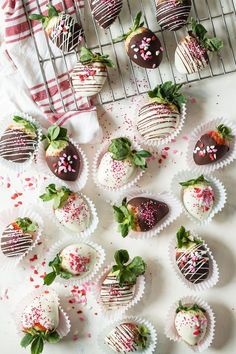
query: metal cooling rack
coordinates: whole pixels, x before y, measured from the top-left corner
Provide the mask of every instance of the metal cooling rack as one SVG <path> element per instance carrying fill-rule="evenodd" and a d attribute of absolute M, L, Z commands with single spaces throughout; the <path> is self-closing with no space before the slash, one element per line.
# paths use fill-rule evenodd
<path fill-rule="evenodd" d="M 74 2 L 77 21 L 81 23 L 84 29 L 86 46 L 93 50 L 106 54 L 109 54 L 115 63 L 116 69 L 109 69 L 108 79 L 102 91 L 98 96 L 98 102 L 102 104 L 109 103 L 142 94 L 164 81 L 170 80 L 174 82 L 183 83 L 190 83 L 207 78 L 231 73 L 236 71 L 236 0 L 193 0 L 193 4 L 190 16 L 197 18 L 208 30 L 210 35 L 217 36 L 223 39 L 224 43 L 224 49 L 218 54 L 213 54 L 208 68 L 195 74 L 185 75 L 181 75 L 176 71 L 174 63 L 174 54 L 176 46 L 180 39 L 186 35 L 186 28 L 180 30 L 176 32 L 162 31 L 158 25 L 155 16 L 155 9 L 154 0 L 123 0 L 123 7 L 120 15 L 113 25 L 109 29 L 105 31 L 98 26 L 91 15 L 89 0 L 85 0 L 84 7 L 80 9 L 76 0 Z M 163 60 L 159 68 L 152 70 L 147 70 L 139 67 L 135 64 L 131 62 L 126 54 L 123 42 L 113 44 L 112 39 L 119 36 L 128 30 L 136 14 L 140 10 L 142 11 L 145 23 L 161 40 L 164 51 Z M 57 75 L 56 61 L 59 59 L 63 60 L 66 67 L 70 56 L 75 56 L 78 60 L 78 50 L 71 53 L 55 56 L 50 48 L 48 40 L 46 39 L 49 55 L 45 58 L 40 57 L 36 41 L 34 40 L 35 48 L 38 58 L 42 75 L 50 105 L 52 111 L 55 111 L 50 96 L 45 73 L 44 65 L 49 62 L 51 63 L 64 109 L 67 110 L 63 100 Z M 71 84 L 71 88 L 76 105 L 76 95 Z M 64 0 L 61 0 L 62 4 L 65 11 L 66 11 Z M 35 1 L 38 3 L 38 10 L 40 11 L 38 0 Z M 70 80 L 69 72 L 68 74 L 68 80 Z"/>

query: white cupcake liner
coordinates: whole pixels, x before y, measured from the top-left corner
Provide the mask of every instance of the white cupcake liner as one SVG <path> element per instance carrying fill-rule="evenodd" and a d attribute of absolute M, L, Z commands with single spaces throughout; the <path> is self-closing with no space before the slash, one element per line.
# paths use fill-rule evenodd
<path fill-rule="evenodd" d="M 204 174 L 205 179 L 209 181 L 214 191 L 215 199 L 213 207 L 211 212 L 208 217 L 204 220 L 199 220 L 188 213 L 183 204 L 182 198 L 183 192 L 183 187 L 178 183 L 198 178 L 200 174 L 193 171 L 186 170 L 182 170 L 175 175 L 172 180 L 171 185 L 171 191 L 180 202 L 185 214 L 189 217 L 191 221 L 200 226 L 206 225 L 210 223 L 215 215 L 222 210 L 225 204 L 227 199 L 227 195 L 226 190 L 222 182 L 215 177 L 208 175 Z"/>
<path fill-rule="evenodd" d="M 103 282 L 108 273 L 110 272 L 112 267 L 115 264 L 113 263 L 108 266 L 105 267 L 102 273 L 98 279 L 94 288 L 93 291 L 96 301 L 100 310 L 105 317 L 110 320 L 117 320 L 121 318 L 124 314 L 126 312 L 132 307 L 134 306 L 140 301 L 144 294 L 145 288 L 145 276 L 143 275 L 139 276 L 137 279 L 135 286 L 135 293 L 133 298 L 127 305 L 115 310 L 109 310 L 104 306 L 100 300 L 100 289 Z"/>
<path fill-rule="evenodd" d="M 95 275 L 97 275 L 101 268 L 101 267 L 105 260 L 105 252 L 103 248 L 99 245 L 95 243 L 89 241 L 83 240 L 79 240 L 75 237 L 71 237 L 71 238 L 61 241 L 56 242 L 50 249 L 50 250 L 47 256 L 47 264 L 55 258 L 58 253 L 66 247 L 72 244 L 81 243 L 83 243 L 87 245 L 92 247 L 96 252 L 97 254 L 96 258 L 97 258 L 92 271 L 87 275 L 82 276 L 78 277 L 73 277 L 69 279 L 64 279 L 59 276 L 56 277 L 55 282 L 57 282 L 61 284 L 70 286 L 71 285 L 80 285 L 86 282 L 88 282 L 94 279 Z M 46 272 L 48 273 L 52 271 L 51 267 L 47 266 Z"/>
<path fill-rule="evenodd" d="M 186 155 L 186 159 L 189 169 L 198 173 L 210 173 L 221 168 L 230 164 L 236 157 L 236 126 L 233 121 L 230 121 L 224 118 L 217 118 L 201 125 L 195 128 L 192 133 L 188 145 Z M 193 152 L 196 144 L 200 137 L 209 131 L 214 130 L 219 124 L 223 124 L 232 129 L 232 133 L 234 137 L 230 143 L 230 148 L 229 152 L 218 161 L 205 165 L 198 165 L 194 162 L 193 157 Z"/>
<path fill-rule="evenodd" d="M 4 167 L 17 173 L 21 173 L 26 171 L 34 161 L 37 157 L 38 152 L 40 143 L 42 136 L 42 130 L 38 122 L 32 117 L 26 113 L 20 112 L 13 112 L 12 114 L 7 117 L 4 117 L 4 119 L 1 119 L 0 126 L 0 138 L 9 125 L 13 123 L 13 117 L 15 116 L 19 116 L 23 118 L 36 125 L 37 129 L 37 145 L 35 149 L 34 153 L 32 153 L 30 158 L 26 161 L 21 163 L 16 163 L 12 161 L 8 160 L 5 159 L 0 156 L 0 164 Z"/>
<path fill-rule="evenodd" d="M 69 232 L 73 234 L 78 234 L 79 239 L 80 238 L 86 238 L 90 236 L 96 229 L 98 225 L 99 221 L 96 208 L 94 203 L 85 195 L 79 191 L 78 190 L 78 194 L 79 194 L 87 201 L 91 214 L 91 222 L 87 229 L 81 232 L 78 232 L 67 229 L 66 226 L 63 226 L 56 217 L 52 207 L 53 203 L 52 201 L 46 202 L 44 202 L 39 198 L 41 205 L 43 204 L 44 207 L 47 208 L 48 212 L 50 213 L 51 219 L 60 230 L 64 232 Z M 45 189 L 49 184 L 54 183 L 57 187 L 61 188 L 60 187 L 64 186 L 68 187 L 64 181 L 60 180 L 55 177 L 50 177 L 42 182 L 39 187 L 39 196 L 45 193 Z M 71 191 L 76 192 L 76 188 L 74 186 L 73 190 Z"/>
<path fill-rule="evenodd" d="M 148 337 L 147 346 L 145 349 L 141 350 L 135 351 L 135 353 L 150 354 L 154 353 L 158 342 L 157 332 L 155 328 L 152 323 L 151 323 L 147 320 L 145 318 L 133 316 L 128 316 L 130 317 L 125 317 L 119 320 L 109 324 L 109 325 L 103 328 L 97 339 L 99 348 L 100 348 L 101 352 L 109 354 L 114 354 L 114 352 L 104 341 L 105 336 L 109 334 L 115 327 L 122 323 L 126 322 L 130 322 L 135 323 L 139 325 L 143 325 L 148 328 L 150 334 Z"/>
<path fill-rule="evenodd" d="M 31 251 L 36 247 L 41 237 L 43 230 L 44 223 L 42 218 L 33 210 L 37 210 L 35 205 L 29 205 L 28 206 L 17 209 L 16 208 L 3 210 L 0 213 L 0 236 L 6 227 L 18 217 L 27 217 L 38 224 L 38 229 L 35 234 L 35 240 L 25 253 L 19 256 L 13 257 L 9 257 L 5 256 L 0 247 L 0 270 L 10 270 L 18 265 L 27 255 Z"/>
<path fill-rule="evenodd" d="M 39 296 L 41 294 L 45 291 L 45 292 L 50 293 L 55 297 L 58 303 L 59 313 L 59 324 L 57 328 L 55 329 L 61 338 L 65 337 L 70 331 L 71 326 L 70 321 L 68 316 L 60 304 L 60 300 L 58 295 L 57 294 L 53 289 L 49 289 L 48 287 L 42 286 L 42 287 L 33 291 L 29 293 L 18 302 L 12 314 L 14 318 L 18 334 L 21 336 L 25 333 L 22 332 L 22 326 L 21 322 L 22 314 L 24 310 L 27 306 L 31 304 L 35 297 Z"/>
<path fill-rule="evenodd" d="M 89 172 L 89 166 L 87 158 L 85 154 L 81 148 L 78 143 L 71 139 L 69 139 L 69 143 L 70 141 L 76 148 L 77 149 L 81 159 L 81 162 L 80 171 L 76 181 L 65 181 L 59 178 L 53 174 L 47 164 L 45 157 L 45 142 L 41 142 L 39 145 L 39 148 L 37 162 L 38 171 L 43 174 L 48 175 L 55 178 L 56 180 L 61 181 L 69 187 L 68 188 L 81 190 L 85 185 L 87 181 Z"/>
<path fill-rule="evenodd" d="M 150 239 L 158 234 L 178 218 L 182 212 L 182 208 L 180 202 L 171 194 L 167 192 L 157 193 L 151 193 L 151 192 L 139 189 L 135 189 L 126 193 L 119 197 L 119 199 L 114 204 L 117 206 L 121 205 L 123 198 L 127 197 L 127 201 L 135 197 L 145 197 L 154 199 L 159 201 L 164 202 L 168 205 L 169 209 L 169 213 L 151 230 L 146 232 L 138 232 L 131 230 L 127 236 L 134 239 Z M 119 223 L 115 222 L 118 228 Z"/>
<path fill-rule="evenodd" d="M 207 319 L 208 323 L 207 330 L 204 338 L 199 344 L 195 346 L 191 346 L 186 343 L 187 346 L 195 352 L 201 352 L 207 349 L 211 344 L 213 340 L 215 332 L 215 316 L 210 306 L 203 300 L 197 296 L 193 296 L 189 295 L 181 298 L 173 304 L 168 311 L 165 328 L 165 335 L 171 340 L 176 342 L 180 342 L 181 338 L 177 332 L 175 326 L 175 322 L 176 310 L 179 305 L 179 300 L 184 304 L 192 304 L 196 303 L 200 307 L 204 308 L 206 311 L 205 315 Z"/>
<path fill-rule="evenodd" d="M 218 266 L 213 256 L 213 255 L 206 242 L 201 238 L 193 231 L 191 231 L 191 235 L 199 240 L 203 241 L 203 245 L 205 246 L 207 251 L 209 255 L 209 274 L 207 278 L 200 283 L 196 284 L 192 283 L 185 278 L 178 266 L 176 262 L 175 253 L 175 248 L 177 247 L 176 238 L 176 237 L 172 238 L 171 242 L 169 243 L 168 252 L 168 256 L 172 266 L 177 276 L 182 283 L 189 289 L 195 291 L 203 291 L 212 287 L 218 282 L 219 278 L 219 271 Z"/>
<path fill-rule="evenodd" d="M 142 148 L 141 146 L 134 141 L 134 137 L 127 134 L 114 134 L 110 139 L 105 141 L 97 152 L 94 158 L 92 168 L 92 173 L 94 182 L 98 188 L 109 191 L 114 192 L 120 192 L 126 190 L 130 188 L 137 183 L 146 171 L 141 169 L 138 166 L 136 172 L 130 180 L 129 182 L 118 188 L 108 186 L 100 184 L 100 183 L 97 178 L 97 170 L 101 160 L 103 156 L 107 151 L 112 139 L 122 137 L 130 139 L 132 143 L 132 147 L 136 150 L 141 150 Z"/>
<path fill-rule="evenodd" d="M 180 117 L 180 121 L 178 126 L 174 132 L 168 136 L 164 138 L 160 138 L 155 140 L 146 140 L 140 133 L 137 127 L 137 124 L 135 120 L 134 124 L 134 133 L 137 138 L 139 141 L 147 146 L 153 147 L 153 148 L 169 144 L 169 143 L 179 135 L 183 128 L 185 123 L 187 112 L 187 108 L 186 104 L 183 104 L 181 107 Z M 136 120 L 137 120 L 136 116 L 135 119 Z"/>

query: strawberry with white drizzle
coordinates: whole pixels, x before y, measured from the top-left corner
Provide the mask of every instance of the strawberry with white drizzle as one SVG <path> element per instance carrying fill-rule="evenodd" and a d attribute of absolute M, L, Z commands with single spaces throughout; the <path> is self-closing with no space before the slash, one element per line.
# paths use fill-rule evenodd
<path fill-rule="evenodd" d="M 191 0 L 156 0 L 156 16 L 158 24 L 162 27 L 163 30 L 177 31 L 185 25 L 186 25 L 187 21 L 191 8 L 191 4 L 192 4 Z"/>
<path fill-rule="evenodd" d="M 90 0 L 90 3 L 92 14 L 97 22 L 99 26 L 105 29 L 109 28 L 111 26 L 118 16 L 122 8 L 123 2 L 123 0 Z"/>
<path fill-rule="evenodd" d="M 207 328 L 208 323 L 205 309 L 201 308 L 196 304 L 182 304 L 180 301 L 179 306 L 176 310 L 175 323 L 175 327 L 177 332 L 183 341 L 191 346 L 195 346 L 199 344 L 204 338 L 206 334 Z"/>
<path fill-rule="evenodd" d="M 181 40 L 177 46 L 175 53 L 175 65 L 177 70 L 182 74 L 191 74 L 202 70 L 209 65 L 209 59 L 208 52 L 215 52 L 223 47 L 223 41 L 215 37 L 210 39 L 207 35 L 207 30 L 200 24 L 196 20 L 192 18 L 191 21 L 191 25 L 192 29 L 189 31 L 187 36 Z"/>
<path fill-rule="evenodd" d="M 71 74 L 72 83 L 75 90 L 81 97 L 87 97 L 92 96 L 100 92 L 103 86 L 106 81 L 108 73 L 107 72 L 107 67 L 114 67 L 114 63 L 110 60 L 108 55 L 103 55 L 99 53 L 94 53 L 85 47 L 81 47 L 79 61 L 74 68 Z"/>
<path fill-rule="evenodd" d="M 207 219 L 211 212 L 214 205 L 215 198 L 215 194 L 210 182 L 205 179 L 203 175 L 202 175 L 197 178 L 182 182 L 180 184 L 183 188 L 183 202 L 184 206 L 188 213 L 198 220 L 202 221 Z"/>

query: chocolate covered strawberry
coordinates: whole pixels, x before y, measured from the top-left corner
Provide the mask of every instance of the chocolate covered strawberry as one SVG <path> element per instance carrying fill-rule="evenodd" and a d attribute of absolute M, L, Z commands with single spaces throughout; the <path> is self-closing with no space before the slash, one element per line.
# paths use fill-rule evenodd
<path fill-rule="evenodd" d="M 152 91 L 147 92 L 150 98 L 148 103 L 141 107 L 139 111 L 137 123 L 137 128 L 139 132 L 145 140 L 152 141 L 168 137 L 178 128 L 180 121 L 181 111 L 182 107 L 186 102 L 186 97 L 182 94 L 179 91 L 182 86 L 181 84 L 175 84 L 170 81 L 164 83 L 159 85 Z"/>
<path fill-rule="evenodd" d="M 197 165 L 204 165 L 213 163 L 223 158 L 227 153 L 230 149 L 230 142 L 234 137 L 232 134 L 232 129 L 222 124 L 220 124 L 215 130 L 209 131 L 205 134 L 201 136 L 201 137 L 197 142 L 194 149 L 193 153 L 193 157 L 194 161 Z"/>
<path fill-rule="evenodd" d="M 107 78 L 107 67 L 114 67 L 114 63 L 110 60 L 108 55 L 103 55 L 99 53 L 94 53 L 88 49 L 83 46 L 80 51 L 80 57 L 79 61 L 75 66 L 71 75 L 72 81 L 73 86 L 76 92 L 78 92 L 80 96 L 85 97 L 92 96 L 100 92 Z"/>
<path fill-rule="evenodd" d="M 80 24 L 77 23 L 72 16 L 60 11 L 50 4 L 47 4 L 48 12 L 47 16 L 40 14 L 33 14 L 28 17 L 32 20 L 36 20 L 41 21 L 44 29 L 47 35 L 56 46 L 61 50 L 66 53 L 71 51 L 82 41 L 83 37 L 83 30 Z"/>
<path fill-rule="evenodd" d="M 112 139 L 107 151 L 102 157 L 99 164 L 97 171 L 97 179 L 100 184 L 107 187 L 115 188 L 119 188 L 128 183 L 133 176 L 137 170 L 137 168 L 146 169 L 147 165 L 146 159 L 152 155 L 148 151 L 142 150 L 136 151 L 132 146 L 132 142 L 128 138 L 122 137 L 118 138 Z"/>
<path fill-rule="evenodd" d="M 131 302 L 135 295 L 136 285 L 137 280 L 139 276 L 144 274 L 146 269 L 146 265 L 142 258 L 138 256 L 134 257 L 130 263 L 129 260 L 129 253 L 125 250 L 117 250 L 114 256 L 116 263 L 108 272 L 103 281 L 101 285 L 100 292 L 100 300 L 104 307 L 105 307 L 109 310 L 116 310 L 122 307 L 126 306 Z"/>
<path fill-rule="evenodd" d="M 53 211 L 60 224 L 64 226 L 71 231 L 78 232 L 82 232 L 88 228 L 91 222 L 91 211 L 89 205 L 87 201 L 80 193 L 73 192 L 65 186 L 57 189 L 55 184 L 49 184 L 46 188 L 46 193 L 39 197 L 44 201 L 48 201 L 53 200 Z"/>
<path fill-rule="evenodd" d="M 147 346 L 147 342 L 150 335 L 149 329 L 145 326 L 134 322 L 122 322 L 115 327 L 105 338 L 105 342 L 114 352 L 119 353 L 133 353 L 137 351 L 143 351 Z"/>
<path fill-rule="evenodd" d="M 21 324 L 22 330 L 25 334 L 21 341 L 21 346 L 25 348 L 31 345 L 31 354 L 39 354 L 43 352 L 44 344 L 46 342 L 53 344 L 59 342 L 61 338 L 60 337 L 56 330 L 59 325 L 59 307 L 58 300 L 52 294 L 45 291 L 41 294 L 37 296 L 33 299 L 32 303 L 27 306 L 24 310 L 22 314 Z"/>
<path fill-rule="evenodd" d="M 92 14 L 97 22 L 99 26 L 105 29 L 109 28 L 111 26 L 118 16 L 122 8 L 123 2 L 123 0 L 90 0 L 90 3 Z"/>
<path fill-rule="evenodd" d="M 191 9 L 192 1 L 190 0 L 156 0 L 156 16 L 158 24 L 162 27 L 163 30 L 166 30 L 175 31 L 181 28 L 187 24 L 187 20 Z"/>
<path fill-rule="evenodd" d="M 135 197 L 127 201 L 127 198 L 123 199 L 121 206 L 113 206 L 115 218 L 119 225 L 119 230 L 124 238 L 129 234 L 130 230 L 137 232 L 146 232 L 154 228 L 169 212 L 169 208 L 167 204 L 163 202 L 153 199 L 146 197 Z"/>
<path fill-rule="evenodd" d="M 204 338 L 207 330 L 208 322 L 206 315 L 206 310 L 200 307 L 196 304 L 182 304 L 180 301 L 179 306 L 176 310 L 175 323 L 175 327 L 178 334 L 182 340 L 191 346 L 195 346 L 199 344 Z"/>
<path fill-rule="evenodd" d="M 207 35 L 207 30 L 200 24 L 196 20 L 192 18 L 191 21 L 191 29 L 186 37 L 181 40 L 178 45 L 175 52 L 175 65 L 178 71 L 183 74 L 189 74 L 197 72 L 202 70 L 208 66 L 209 62 L 208 52 L 215 52 L 223 47 L 223 41 L 215 37 L 210 39 Z"/>
<path fill-rule="evenodd" d="M 183 187 L 182 199 L 183 197 L 183 202 L 184 206 L 188 213 L 199 221 L 206 220 L 210 214 L 213 208 L 215 199 L 215 194 L 210 182 L 205 179 L 203 174 L 196 179 L 192 179 L 179 184 Z"/>
<path fill-rule="evenodd" d="M 77 149 L 69 140 L 67 136 L 67 129 L 60 127 L 56 125 L 52 125 L 52 126 L 48 128 L 47 136 L 42 137 L 47 140 L 46 151 L 46 161 L 50 169 L 54 175 L 63 180 L 68 181 L 75 181 L 79 175 L 81 164 L 81 160 L 80 155 Z"/>
<path fill-rule="evenodd" d="M 210 271 L 210 257 L 207 249 L 202 240 L 199 239 L 191 235 L 190 231 L 186 231 L 182 225 L 176 235 L 177 241 L 177 245 L 175 251 L 176 263 L 178 267 L 185 279 L 194 284 L 198 284 L 207 279 Z"/>
<path fill-rule="evenodd" d="M 39 226 L 29 218 L 25 217 L 23 218 L 19 217 L 5 228 L 1 236 L 0 244 L 2 253 L 7 257 L 17 257 L 22 255 L 27 252 L 30 247 L 31 247 L 33 243 L 35 238 L 35 234 Z"/>
<path fill-rule="evenodd" d="M 149 29 L 144 26 L 144 22 L 140 22 L 142 14 L 143 13 L 139 12 L 134 20 L 133 25 L 127 33 L 118 38 L 113 41 L 117 42 L 125 39 L 125 45 L 126 51 L 131 60 L 140 66 L 146 68 L 153 69 L 157 68 L 160 64 L 162 60 L 163 54 L 163 49 L 160 41 L 154 33 Z"/>

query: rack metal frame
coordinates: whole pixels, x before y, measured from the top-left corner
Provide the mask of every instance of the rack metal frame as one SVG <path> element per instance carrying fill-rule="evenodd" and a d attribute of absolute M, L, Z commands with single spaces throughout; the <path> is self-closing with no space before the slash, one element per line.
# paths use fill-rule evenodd
<path fill-rule="evenodd" d="M 161 40 L 165 55 L 164 63 L 154 70 L 149 70 L 137 68 L 136 64 L 130 61 L 123 47 L 123 53 L 119 50 L 121 43 L 114 44 L 112 39 L 114 38 L 113 29 L 120 34 L 123 34 L 131 24 L 134 17 L 135 12 L 142 11 L 145 23 L 149 28 L 153 29 L 153 24 L 155 20 L 155 0 L 123 0 L 126 5 L 126 11 L 125 15 L 129 17 L 130 23 L 123 23 L 122 13 L 111 27 L 105 33 L 105 37 L 101 39 L 101 30 L 91 14 L 90 1 L 86 0 L 83 8 L 79 6 L 79 0 L 74 0 L 74 7 L 76 20 L 81 23 L 85 31 L 85 43 L 90 49 L 104 53 L 109 52 L 115 63 L 116 69 L 109 70 L 107 83 L 104 89 L 98 96 L 97 103 L 104 104 L 114 102 L 142 94 L 153 88 L 153 86 L 166 81 L 167 78 L 174 82 L 183 83 L 191 83 L 208 78 L 231 73 L 236 71 L 236 7 L 235 0 L 217 0 L 218 12 L 213 13 L 210 0 L 201 0 L 201 5 L 205 10 L 204 15 L 199 14 L 199 0 L 192 0 L 192 10 L 191 15 L 197 18 L 199 22 L 208 25 L 207 27 L 212 34 L 216 37 L 218 30 L 218 26 L 224 33 L 224 45 L 227 49 L 227 58 L 223 57 L 222 52 L 216 54 L 216 61 L 210 61 L 209 67 L 205 73 L 199 72 L 195 75 L 180 75 L 176 72 L 173 55 L 174 49 L 181 37 L 179 31 L 175 32 L 162 31 L 156 22 L 156 27 L 153 31 Z M 56 62 L 59 58 L 63 61 L 68 70 L 67 58 L 71 55 L 76 55 L 77 60 L 79 57 L 79 48 L 70 53 L 63 53 L 59 56 L 55 56 L 52 51 L 46 33 L 45 38 L 48 49 L 49 56 L 45 59 L 40 56 L 38 45 L 35 39 L 32 27 L 28 19 L 30 29 L 34 42 L 35 49 L 38 59 L 46 93 L 49 101 L 51 111 L 56 112 L 50 94 L 44 67 L 45 63 L 49 62 L 51 63 L 57 86 L 64 110 L 67 111 L 60 88 Z M 69 72 L 68 73 L 68 78 L 73 96 L 74 102 L 78 110 L 76 94 L 71 83 Z M 125 71 L 120 62 L 120 55 L 126 56 Z M 91 33 L 95 36 L 95 43 L 90 44 L 89 37 Z M 27 19 L 29 14 L 23 0 L 24 8 Z M 39 0 L 36 0 L 38 13 L 40 13 L 40 7 Z M 63 8 L 66 12 L 66 6 L 64 0 L 61 0 Z M 170 41 L 172 44 L 172 49 L 168 48 Z M 184 28 L 181 34 L 183 38 L 185 29 Z M 228 10 L 224 10 L 226 2 Z M 88 34 L 85 28 L 89 29 Z M 140 84 L 140 79 L 143 84 Z"/>

